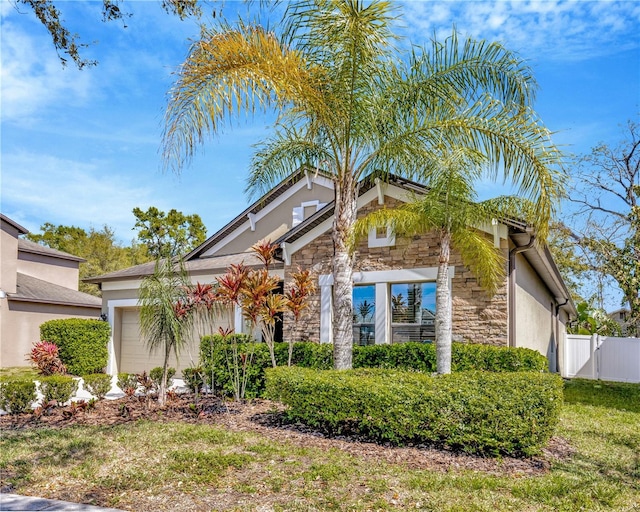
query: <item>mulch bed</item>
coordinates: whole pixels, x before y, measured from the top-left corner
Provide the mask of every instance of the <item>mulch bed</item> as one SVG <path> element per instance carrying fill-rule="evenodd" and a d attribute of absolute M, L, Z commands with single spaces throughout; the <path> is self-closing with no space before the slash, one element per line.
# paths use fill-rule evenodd
<path fill-rule="evenodd" d="M 38 416 L 33 414 L 9 415 L 0 416 L 0 432 L 14 430 L 41 428 L 66 428 L 77 425 L 100 426 L 116 425 L 141 420 L 164 422 L 181 422 L 222 426 L 232 431 L 256 433 L 279 443 L 286 442 L 300 446 L 318 448 L 322 450 L 339 449 L 355 457 L 401 465 L 414 469 L 423 469 L 443 471 L 456 470 L 482 471 L 489 474 L 519 476 L 542 474 L 548 471 L 552 461 L 569 458 L 573 451 L 567 441 L 559 437 L 552 438 L 544 453 L 538 457 L 524 459 L 505 457 L 499 459 L 475 456 L 427 446 L 398 447 L 373 443 L 354 436 L 329 437 L 318 431 L 299 424 L 290 424 L 285 421 L 281 405 L 265 400 L 252 400 L 241 403 L 228 402 L 209 396 L 201 397 L 195 407 L 193 395 L 177 395 L 169 399 L 165 407 L 160 408 L 155 400 L 148 402 L 142 397 L 132 397 L 96 402 L 93 408 L 52 407 Z"/>

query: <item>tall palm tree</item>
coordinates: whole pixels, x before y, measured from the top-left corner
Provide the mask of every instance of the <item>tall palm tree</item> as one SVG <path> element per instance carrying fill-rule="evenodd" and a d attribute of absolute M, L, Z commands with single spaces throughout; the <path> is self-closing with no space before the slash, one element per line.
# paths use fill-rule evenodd
<path fill-rule="evenodd" d="M 140 286 L 138 303 L 140 307 L 140 331 L 147 344 L 150 352 L 162 351 L 164 357 L 163 362 L 163 372 L 158 397 L 159 404 L 164 405 L 166 400 L 167 376 L 169 358 L 172 352 L 178 357 L 191 331 L 190 318 L 190 309 L 187 303 L 187 296 L 189 285 L 185 271 L 169 259 L 158 259 L 156 263 L 154 273 L 144 278 Z"/>
<path fill-rule="evenodd" d="M 527 210 L 527 203 L 516 198 L 510 197 L 492 199 L 484 202 L 476 202 L 475 183 L 481 176 L 484 157 L 478 153 L 460 148 L 447 153 L 434 163 L 429 173 L 428 187 L 424 195 L 419 196 L 395 209 L 380 209 L 356 221 L 354 227 L 352 249 L 371 229 L 389 226 L 395 234 L 409 236 L 435 232 L 440 246 L 436 282 L 436 309 L 435 324 L 437 373 L 443 374 L 451 371 L 452 314 L 451 307 L 451 290 L 449 284 L 449 266 L 451 249 L 458 249 L 464 264 L 472 270 L 481 286 L 490 294 L 494 293 L 505 278 L 505 258 L 500 250 L 478 230 L 478 226 L 491 223 L 494 219 L 503 217 L 507 211 L 523 215 Z"/>
<path fill-rule="evenodd" d="M 415 50 L 403 61 L 396 46 L 398 39 L 391 29 L 396 13 L 389 2 L 352 0 L 304 0 L 289 2 L 281 34 L 256 24 L 240 22 L 203 30 L 201 38 L 193 44 L 169 96 L 162 152 L 167 166 L 179 171 L 191 158 L 208 135 L 218 133 L 226 122 L 238 114 L 273 108 L 280 114 L 274 134 L 259 147 L 253 159 L 247 190 L 255 193 L 267 190 L 302 165 L 325 169 L 333 179 L 335 194 L 335 217 L 332 230 L 333 318 L 334 361 L 336 368 L 351 368 L 353 307 L 352 296 L 353 259 L 348 249 L 349 232 L 355 221 L 360 180 L 375 171 L 415 177 L 442 145 L 470 147 L 486 155 L 494 176 L 502 173 L 538 205 L 537 213 L 542 221 L 550 217 L 556 192 L 554 165 L 558 163 L 558 152 L 531 109 L 536 84 L 525 62 L 499 44 L 473 40 L 459 41 L 455 33 L 443 42 L 432 41 L 429 49 Z"/>

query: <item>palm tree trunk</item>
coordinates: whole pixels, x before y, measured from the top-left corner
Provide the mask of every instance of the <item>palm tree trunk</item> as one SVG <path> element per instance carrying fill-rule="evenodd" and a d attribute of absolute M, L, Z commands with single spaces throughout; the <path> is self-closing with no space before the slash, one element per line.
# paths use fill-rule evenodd
<path fill-rule="evenodd" d="M 451 346 L 452 342 L 451 309 L 451 291 L 449 285 L 449 278 L 448 271 L 450 256 L 451 233 L 444 231 L 441 237 L 440 246 L 439 263 L 436 280 L 436 312 L 435 323 L 436 345 L 436 368 L 438 374 L 444 374 L 451 373 Z"/>
<path fill-rule="evenodd" d="M 165 354 L 163 366 L 163 370 L 158 397 L 158 402 L 160 406 L 164 406 L 166 402 L 166 396 L 168 364 L 171 349 L 171 345 L 168 343 L 165 347 Z"/>
<path fill-rule="evenodd" d="M 352 281 L 353 267 L 353 258 L 348 249 L 348 241 L 350 230 L 355 222 L 357 209 L 357 187 L 351 174 L 347 173 L 341 183 L 337 178 L 335 184 L 335 192 L 336 196 L 333 235 L 334 251 L 332 261 L 333 283 L 333 327 L 334 369 L 350 369 L 352 365 L 353 337 L 353 285 Z"/>

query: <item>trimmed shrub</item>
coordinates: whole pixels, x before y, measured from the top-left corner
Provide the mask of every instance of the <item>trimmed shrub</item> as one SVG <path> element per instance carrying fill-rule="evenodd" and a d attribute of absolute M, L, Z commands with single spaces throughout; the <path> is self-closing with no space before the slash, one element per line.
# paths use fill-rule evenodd
<path fill-rule="evenodd" d="M 531 371 L 547 372 L 548 367 L 547 358 L 532 349 L 503 347 L 476 344 L 454 343 L 452 347 L 452 371 L 456 372 L 473 370 L 498 372 Z M 353 368 L 376 368 L 397 369 L 431 374 L 436 371 L 435 345 L 427 343 L 401 343 L 393 344 L 362 346 L 354 346 L 353 355 Z M 224 343 L 222 336 L 202 337 L 200 353 L 201 362 L 209 385 L 213 376 L 213 389 L 224 394 L 232 394 L 233 389 L 227 363 L 232 360 L 231 343 Z M 258 343 L 248 344 L 246 335 L 237 335 L 239 340 L 246 340 L 238 343 L 238 349 L 241 354 L 248 354 L 253 351 L 252 363 L 248 370 L 247 397 L 260 396 L 264 390 L 264 370 L 272 366 L 266 345 Z M 292 365 L 317 369 L 333 369 L 333 345 L 303 342 L 294 344 L 292 361 Z M 288 357 L 288 343 L 276 343 L 275 348 L 276 360 L 279 366 L 286 366 Z"/>
<path fill-rule="evenodd" d="M 43 395 L 43 402 L 47 403 L 55 400 L 60 406 L 67 402 L 77 393 L 78 387 L 78 381 L 70 376 L 54 375 L 52 376 L 43 377 L 40 381 L 40 390 Z"/>
<path fill-rule="evenodd" d="M 159 389 L 161 383 L 163 371 L 163 367 L 156 367 L 149 371 L 149 377 L 153 382 L 156 389 Z M 171 386 L 173 382 L 173 377 L 176 373 L 176 369 L 168 366 L 167 371 L 167 389 Z"/>
<path fill-rule="evenodd" d="M 266 395 L 287 405 L 289 418 L 323 430 L 330 435 L 357 434 L 379 442 L 388 442 L 398 445 L 427 443 L 475 454 L 492 455 L 530 456 L 538 453 L 550 438 L 557 423 L 563 399 L 563 384 L 560 376 L 536 372 L 516 372 L 508 373 L 468 372 L 437 376 L 383 369 L 366 369 L 346 371 L 320 371 L 308 369 L 284 367 L 266 370 Z"/>
<path fill-rule="evenodd" d="M 87 390 L 99 400 L 102 400 L 111 389 L 112 383 L 112 376 L 104 373 L 96 373 L 83 376 L 84 386 Z"/>
<path fill-rule="evenodd" d="M 35 365 L 41 375 L 46 376 L 56 374 L 66 374 L 66 368 L 59 356 L 59 350 L 56 344 L 45 341 L 40 341 L 35 344 L 28 356 L 29 360 Z"/>
<path fill-rule="evenodd" d="M 30 411 L 32 403 L 36 400 L 36 383 L 31 380 L 17 379 L 15 380 L 8 380 L 0 382 L 0 408 L 11 414 L 18 414 Z"/>
<path fill-rule="evenodd" d="M 107 347 L 110 335 L 110 327 L 108 323 L 99 320 L 71 318 L 67 319 L 53 320 L 43 323 L 40 327 L 41 339 L 46 339 L 58 346 L 60 358 L 67 368 L 68 372 L 74 375 L 82 375 L 103 372 L 107 365 L 108 355 Z"/>

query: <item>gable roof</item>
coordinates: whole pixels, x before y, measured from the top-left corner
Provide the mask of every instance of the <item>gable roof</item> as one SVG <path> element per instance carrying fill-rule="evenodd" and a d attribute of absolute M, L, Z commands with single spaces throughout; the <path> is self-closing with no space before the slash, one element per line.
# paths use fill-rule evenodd
<path fill-rule="evenodd" d="M 16 301 L 33 302 L 51 304 L 95 308 L 101 309 L 102 299 L 89 294 L 68 288 L 39 279 L 22 273 L 17 273 L 17 284 L 16 293 L 7 294 L 9 300 Z"/>
<path fill-rule="evenodd" d="M 220 274 L 225 273 L 231 264 L 237 264 L 241 263 L 248 267 L 261 267 L 262 263 L 256 254 L 252 252 L 241 253 L 210 257 L 195 259 L 185 262 L 185 270 L 192 274 L 203 274 L 207 273 Z M 140 279 L 146 276 L 153 274 L 156 262 L 152 261 L 99 276 L 83 279 L 84 282 L 97 284 L 109 281 Z M 283 262 L 277 262 L 271 266 L 274 269 L 279 269 L 284 267 Z"/>
<path fill-rule="evenodd" d="M 185 256 L 185 261 L 189 261 L 200 257 L 210 249 L 229 235 L 246 223 L 249 214 L 256 214 L 270 204 L 287 191 L 295 184 L 306 178 L 310 179 L 310 170 L 305 168 L 300 168 L 253 203 L 237 216 L 199 246 Z M 321 170 L 313 170 L 314 175 L 329 176 L 329 174 Z"/>
<path fill-rule="evenodd" d="M 0 220 L 7 223 L 8 224 L 18 231 L 19 234 L 26 234 L 30 232 L 25 228 L 16 222 L 9 218 L 3 214 L 0 213 Z"/>
<path fill-rule="evenodd" d="M 18 251 L 21 252 L 42 255 L 71 261 L 82 262 L 86 261 L 85 259 L 71 254 L 48 247 L 25 239 L 18 239 Z"/>

